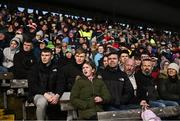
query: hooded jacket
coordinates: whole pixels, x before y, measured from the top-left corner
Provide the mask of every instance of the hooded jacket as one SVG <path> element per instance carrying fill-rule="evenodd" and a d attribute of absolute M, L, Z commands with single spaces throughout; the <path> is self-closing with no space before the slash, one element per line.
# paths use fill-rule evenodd
<path fill-rule="evenodd" d="M 7 68 L 9 68 L 13 66 L 14 66 L 13 59 L 14 59 L 14 55 L 19 52 L 20 42 L 13 39 L 12 39 L 10 43 L 13 41 L 16 41 L 18 43 L 16 48 L 12 49 L 11 47 L 8 47 L 3 50 L 4 59 L 2 65 Z"/>
<path fill-rule="evenodd" d="M 71 91 L 71 97 L 70 95 L 71 102 L 74 107 L 78 109 L 79 117 L 81 119 L 88 119 L 97 114 L 97 112 L 103 111 L 102 103 L 103 104 L 108 103 L 110 100 L 110 94 L 105 84 L 102 80 L 103 79 L 94 78 L 91 83 L 91 81 L 86 78 L 88 77 L 83 76 L 76 80 L 74 85 Z M 97 95 L 103 99 L 103 102 L 99 103 L 95 103 L 94 99 Z"/>

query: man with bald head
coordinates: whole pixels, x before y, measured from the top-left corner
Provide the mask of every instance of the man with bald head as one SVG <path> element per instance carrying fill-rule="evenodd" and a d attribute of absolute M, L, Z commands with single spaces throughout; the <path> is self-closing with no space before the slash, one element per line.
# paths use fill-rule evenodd
<path fill-rule="evenodd" d="M 127 75 L 131 83 L 130 84 L 131 90 L 134 92 L 131 96 L 131 100 L 129 100 L 129 104 L 128 104 L 124 106 L 128 109 L 140 108 L 139 102 L 140 104 L 140 98 L 137 97 L 137 93 L 138 85 L 136 81 L 136 77 L 135 68 L 136 68 L 135 64 L 135 60 L 130 58 L 126 60 L 124 64 L 124 71 Z"/>

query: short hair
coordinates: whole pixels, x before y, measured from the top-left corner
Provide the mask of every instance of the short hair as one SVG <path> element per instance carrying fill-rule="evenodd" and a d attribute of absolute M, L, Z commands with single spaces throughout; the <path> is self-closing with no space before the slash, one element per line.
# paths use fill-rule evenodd
<path fill-rule="evenodd" d="M 143 58 L 141 64 L 142 66 L 144 61 L 148 61 L 152 62 L 153 61 L 149 58 L 145 58 L 144 60 Z"/>
<path fill-rule="evenodd" d="M 129 55 L 129 51 L 127 50 L 121 50 L 119 53 L 120 57 L 121 55 L 121 54 L 125 53 Z"/>
<path fill-rule="evenodd" d="M 78 54 L 82 54 L 82 53 L 86 54 L 85 50 L 81 48 L 79 48 L 75 51 L 75 55 Z"/>
<path fill-rule="evenodd" d="M 27 43 L 32 43 L 32 44 L 34 43 L 30 40 L 25 40 L 24 39 L 23 44 L 26 42 Z"/>
<path fill-rule="evenodd" d="M 47 47 L 41 50 L 41 55 L 42 53 L 42 52 L 47 53 L 51 53 L 53 56 L 53 50 Z"/>
<path fill-rule="evenodd" d="M 107 55 L 108 58 L 110 55 L 117 55 L 118 59 L 119 57 L 119 56 L 117 52 L 111 52 L 108 54 Z"/>
<path fill-rule="evenodd" d="M 88 61 L 84 61 L 86 62 L 82 65 L 86 64 L 91 66 L 93 70 L 94 69 L 95 70 L 94 74 L 95 74 L 97 70 L 96 71 L 96 66 L 94 62 L 90 60 Z"/>
<path fill-rule="evenodd" d="M 55 46 L 57 48 L 61 48 L 62 46 L 62 44 L 60 43 L 56 43 Z"/>

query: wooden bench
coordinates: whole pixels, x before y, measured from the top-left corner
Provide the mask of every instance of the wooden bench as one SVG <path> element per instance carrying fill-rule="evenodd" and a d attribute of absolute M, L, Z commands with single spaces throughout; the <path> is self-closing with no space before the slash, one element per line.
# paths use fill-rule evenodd
<path fill-rule="evenodd" d="M 111 111 L 99 112 L 97 113 L 98 119 L 98 121 L 125 121 L 123 120 L 127 121 L 131 121 L 142 120 L 141 118 L 141 114 L 142 110 L 140 109 L 129 109 L 131 110 L 115 111 Z M 161 108 L 150 108 L 156 115 L 162 118 L 168 117 L 179 116 L 180 116 L 180 106 L 177 107 L 173 106 L 167 106 L 169 107 Z"/>
<path fill-rule="evenodd" d="M 64 92 L 60 99 L 60 104 L 62 112 L 63 111 L 67 111 L 68 115 L 67 113 L 67 121 L 72 121 L 73 119 L 77 119 L 77 113 L 73 106 L 71 105 L 70 100 L 70 92 Z"/>

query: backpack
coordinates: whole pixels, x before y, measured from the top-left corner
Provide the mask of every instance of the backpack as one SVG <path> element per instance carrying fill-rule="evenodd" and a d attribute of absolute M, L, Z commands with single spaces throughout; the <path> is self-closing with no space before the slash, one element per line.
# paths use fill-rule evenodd
<path fill-rule="evenodd" d="M 146 109 L 142 111 L 141 116 L 142 120 L 145 121 L 161 121 L 161 120 L 154 112 L 149 109 Z"/>

